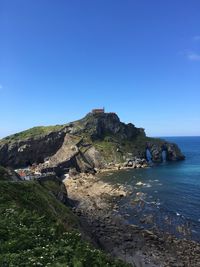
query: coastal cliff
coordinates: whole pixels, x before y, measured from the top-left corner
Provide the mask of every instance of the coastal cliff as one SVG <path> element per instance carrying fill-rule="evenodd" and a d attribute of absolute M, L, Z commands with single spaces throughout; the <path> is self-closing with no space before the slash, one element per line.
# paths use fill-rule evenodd
<path fill-rule="evenodd" d="M 105 169 L 110 165 L 126 166 L 133 164 L 136 160 L 146 160 L 146 149 L 148 148 L 153 162 L 161 162 L 163 147 L 166 153 L 166 160 L 171 161 L 184 159 L 184 156 L 176 144 L 169 143 L 160 139 L 147 137 L 143 128 L 138 128 L 130 123 L 126 124 L 120 121 L 119 117 L 114 113 L 89 113 L 83 119 L 63 125 L 52 126 L 48 127 L 35 127 L 26 131 L 12 135 L 0 140 L 0 165 L 7 167 L 18 168 L 34 164 L 39 165 L 42 171 L 54 171 L 59 175 L 67 172 L 72 169 L 78 172 L 88 172 L 93 173 L 97 169 Z"/>

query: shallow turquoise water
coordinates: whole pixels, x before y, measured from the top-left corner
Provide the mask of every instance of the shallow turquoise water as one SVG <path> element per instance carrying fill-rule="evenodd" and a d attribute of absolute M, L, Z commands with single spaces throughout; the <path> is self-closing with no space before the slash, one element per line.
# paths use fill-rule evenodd
<path fill-rule="evenodd" d="M 151 168 L 135 170 L 121 171 L 104 178 L 107 181 L 113 183 L 117 182 L 131 188 L 132 194 L 120 202 L 120 208 L 119 212 L 124 215 L 130 223 L 136 223 L 148 228 L 157 227 L 162 231 L 171 233 L 177 236 L 189 238 L 200 241 L 200 137 L 165 137 L 166 140 L 177 143 L 186 157 L 186 161 L 167 163 L 158 165 Z"/>

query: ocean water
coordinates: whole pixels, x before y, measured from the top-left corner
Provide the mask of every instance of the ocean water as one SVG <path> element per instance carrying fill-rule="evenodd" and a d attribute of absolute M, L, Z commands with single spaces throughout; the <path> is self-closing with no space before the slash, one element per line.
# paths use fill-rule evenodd
<path fill-rule="evenodd" d="M 134 170 L 119 171 L 103 178 L 106 182 L 121 184 L 129 188 L 131 192 L 129 196 L 122 199 L 119 203 L 119 213 L 123 215 L 129 223 L 138 224 L 143 227 L 149 229 L 155 228 L 164 233 L 168 232 L 178 237 L 195 240 L 200 242 L 200 137 L 164 137 L 165 140 L 178 144 L 182 151 L 186 157 L 185 161 L 175 162 L 169 162 L 153 166 L 152 168 Z"/>

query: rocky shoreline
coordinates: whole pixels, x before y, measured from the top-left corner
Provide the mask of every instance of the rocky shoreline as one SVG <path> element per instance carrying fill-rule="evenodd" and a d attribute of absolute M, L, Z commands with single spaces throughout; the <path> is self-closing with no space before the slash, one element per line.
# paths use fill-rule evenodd
<path fill-rule="evenodd" d="M 178 239 L 168 234 L 162 235 L 155 229 L 154 231 L 145 230 L 144 228 L 134 225 L 127 224 L 126 220 L 117 212 L 118 208 L 117 201 L 131 193 L 127 189 L 122 186 L 109 184 L 102 181 L 98 175 L 84 174 L 79 174 L 65 179 L 64 182 L 68 192 L 68 197 L 72 200 L 73 206 L 73 211 L 79 216 L 80 220 L 91 234 L 94 241 L 98 246 L 110 254 L 114 257 L 119 258 L 138 267 L 178 266 L 193 267 L 200 266 L 200 244 L 195 242 L 184 239 Z"/>

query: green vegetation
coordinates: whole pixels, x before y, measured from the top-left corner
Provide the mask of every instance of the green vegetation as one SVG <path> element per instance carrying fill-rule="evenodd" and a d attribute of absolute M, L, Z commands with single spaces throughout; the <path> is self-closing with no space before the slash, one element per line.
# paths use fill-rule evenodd
<path fill-rule="evenodd" d="M 99 140 L 95 140 L 93 143 L 97 150 L 99 150 L 105 159 L 106 161 L 110 162 L 114 161 L 119 162 L 124 162 L 123 154 L 124 156 L 128 153 L 130 153 L 134 155 L 132 156 L 136 156 L 140 155 L 141 157 L 145 157 L 145 153 L 146 145 L 147 142 L 151 142 L 159 144 L 162 144 L 163 140 L 162 140 L 158 138 L 150 138 L 143 135 L 142 134 L 137 136 L 131 140 L 123 139 L 120 136 L 108 134 L 103 137 L 103 139 Z"/>
<path fill-rule="evenodd" d="M 29 182 L 15 182 L 1 181 L 0 186 L 0 266 L 9 267 L 22 266 L 26 267 L 37 266 L 51 266 L 60 267 L 69 266 L 69 267 L 110 266 L 121 267 L 128 266 L 121 262 L 112 260 L 102 252 L 90 246 L 87 242 L 83 240 L 80 233 L 78 232 L 79 224 L 77 219 L 68 207 L 58 201 L 50 191 L 58 191 L 58 186 L 52 181 L 42 185 L 35 181 Z"/>
<path fill-rule="evenodd" d="M 42 126 L 34 127 L 24 131 L 11 135 L 2 139 L 1 141 L 15 141 L 22 140 L 28 138 L 33 138 L 37 137 L 41 135 L 45 135 L 48 134 L 53 131 L 57 131 L 61 130 L 64 126 L 65 125 L 57 125 L 53 126 Z"/>
<path fill-rule="evenodd" d="M 9 178 L 5 168 L 4 168 L 0 166 L 0 180 L 8 180 L 8 178 Z"/>
<path fill-rule="evenodd" d="M 111 162 L 115 161 L 119 162 L 123 162 L 122 154 L 121 153 L 117 153 L 117 150 L 119 147 L 118 143 L 117 143 L 112 140 L 113 141 L 105 139 L 103 140 L 96 140 L 93 144 L 96 148 L 99 152 L 100 151 L 104 158 L 107 162 Z"/>
<path fill-rule="evenodd" d="M 0 181 L 5 181 L 10 180 L 10 176 L 6 168 L 5 168 L 1 166 L 0 167 Z"/>

